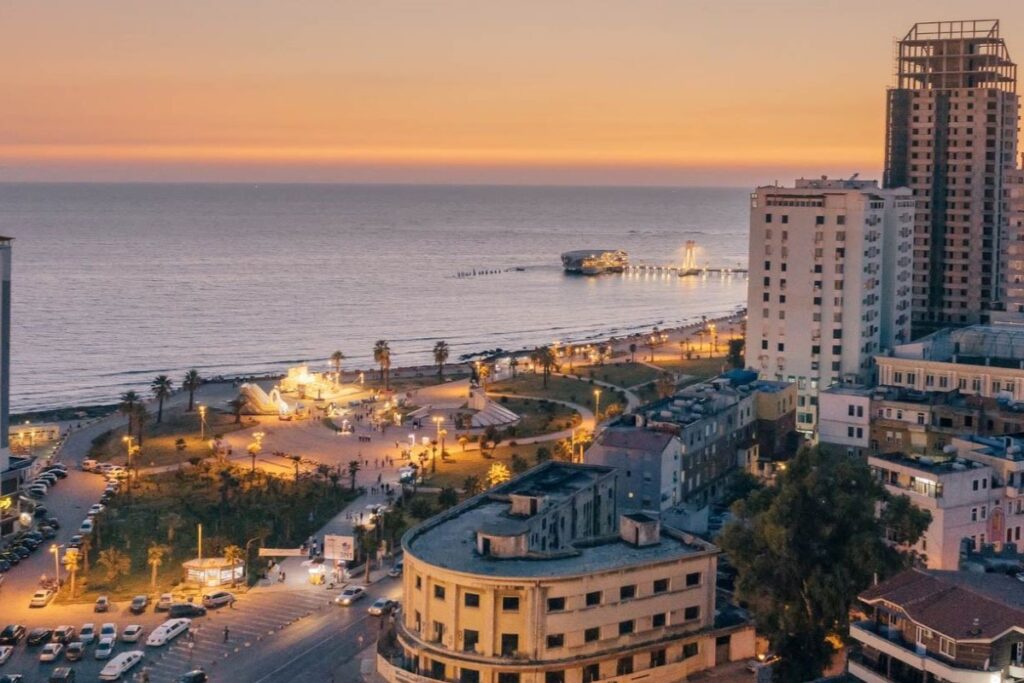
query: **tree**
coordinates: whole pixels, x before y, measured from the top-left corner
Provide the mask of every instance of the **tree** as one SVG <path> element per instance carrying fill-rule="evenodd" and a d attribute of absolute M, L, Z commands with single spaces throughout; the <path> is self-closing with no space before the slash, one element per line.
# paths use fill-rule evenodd
<path fill-rule="evenodd" d="M 509 362 L 509 365 L 513 379 L 517 377 L 517 370 L 520 364 L 520 362 L 516 356 L 512 356 Z"/>
<path fill-rule="evenodd" d="M 728 341 L 728 347 L 727 360 L 733 368 L 743 368 L 745 364 L 744 352 L 745 340 L 742 338 L 733 338 Z"/>
<path fill-rule="evenodd" d="M 635 354 L 638 348 L 636 342 L 631 342 L 628 347 L 630 354 L 630 362 L 633 363 L 635 362 Z"/>
<path fill-rule="evenodd" d="M 466 477 L 463 483 L 463 490 L 467 496 L 472 496 L 481 492 L 481 485 L 479 477 L 472 475 Z"/>
<path fill-rule="evenodd" d="M 826 637 L 847 632 L 849 610 L 858 593 L 868 587 L 876 575 L 885 576 L 907 565 L 910 558 L 884 540 L 885 525 L 899 530 L 901 539 L 909 543 L 917 540 L 930 522 L 931 514 L 894 501 L 872 474 L 864 460 L 815 448 L 802 448 L 774 487 L 760 489 L 732 506 L 737 520 L 728 524 L 718 541 L 738 571 L 737 596 L 748 603 L 757 621 L 759 632 L 767 636 L 781 658 L 774 679 L 786 683 L 818 678 L 832 653 Z M 876 517 L 876 506 L 887 503 L 892 516 Z"/>
<path fill-rule="evenodd" d="M 444 341 L 437 341 L 433 348 L 433 354 L 434 362 L 438 369 L 438 378 L 443 379 L 444 366 L 448 359 L 450 351 L 448 344 Z"/>
<path fill-rule="evenodd" d="M 429 517 L 434 514 L 433 506 L 425 499 L 421 497 L 417 497 L 412 500 L 409 505 L 409 514 L 421 520 Z"/>
<path fill-rule="evenodd" d="M 452 507 L 458 503 L 458 495 L 455 489 L 449 486 L 450 487 L 443 487 L 438 494 L 438 503 L 444 510 Z"/>
<path fill-rule="evenodd" d="M 724 489 L 720 503 L 723 505 L 728 506 L 737 501 L 747 499 L 755 492 L 762 488 L 762 483 L 753 475 L 745 471 L 738 471 L 731 476 Z"/>
<path fill-rule="evenodd" d="M 157 580 L 158 571 L 165 558 L 170 553 L 170 547 L 167 545 L 154 543 L 149 546 L 147 553 L 147 563 L 151 569 L 151 588 L 155 589 Z"/>
<path fill-rule="evenodd" d="M 337 383 L 341 383 L 342 373 L 341 375 L 342 363 L 346 358 L 345 354 L 341 350 L 336 350 L 330 355 L 330 360 L 337 376 Z"/>
<path fill-rule="evenodd" d="M 228 402 L 229 407 L 230 407 L 235 418 L 235 424 L 240 424 L 241 422 L 242 411 L 247 403 L 240 397 L 237 397 Z"/>
<path fill-rule="evenodd" d="M 356 484 L 356 474 L 360 471 L 362 466 L 359 460 L 351 460 L 348 464 L 348 472 L 350 479 L 350 489 L 355 492 Z"/>
<path fill-rule="evenodd" d="M 119 406 L 119 411 L 128 418 L 128 425 L 127 430 L 128 434 L 132 434 L 133 423 L 135 412 L 135 406 L 141 402 L 139 395 L 134 391 L 126 391 L 121 396 L 121 402 Z"/>
<path fill-rule="evenodd" d="M 131 568 L 131 560 L 130 556 L 115 548 L 110 548 L 100 552 L 97 564 L 102 567 L 105 573 L 105 577 L 108 584 L 114 584 L 120 577 L 129 573 Z"/>
<path fill-rule="evenodd" d="M 373 355 L 374 361 L 380 366 L 380 380 L 384 385 L 385 390 L 389 389 L 389 378 L 391 362 L 391 351 L 388 342 L 382 339 L 376 341 L 373 350 Z"/>
<path fill-rule="evenodd" d="M 236 574 L 234 571 L 234 566 L 244 561 L 245 555 L 244 549 L 237 545 L 232 544 L 227 546 L 223 550 L 223 555 L 225 562 L 231 566 L 232 576 L 232 580 L 231 584 L 234 588 L 236 584 Z"/>
<path fill-rule="evenodd" d="M 531 360 L 542 369 L 542 383 L 543 387 L 547 387 L 548 378 L 552 372 L 557 366 L 557 360 L 554 353 L 550 347 L 537 347 L 531 354 Z"/>
<path fill-rule="evenodd" d="M 75 550 L 75 552 L 66 552 L 63 558 L 63 563 L 70 576 L 70 589 L 69 596 L 73 599 L 76 591 L 76 581 L 77 573 L 81 567 L 81 559 L 80 550 Z"/>
<path fill-rule="evenodd" d="M 163 515 L 164 524 L 166 528 L 167 542 L 169 544 L 173 543 L 174 538 L 176 531 L 184 526 L 185 519 L 179 514 L 175 512 L 170 512 Z"/>
<path fill-rule="evenodd" d="M 650 362 L 654 362 L 655 357 L 654 355 L 654 351 L 657 345 L 657 341 L 655 337 L 651 336 L 646 338 L 644 344 L 648 349 L 650 354 Z"/>
<path fill-rule="evenodd" d="M 478 384 L 486 390 L 487 380 L 490 377 L 491 371 L 490 365 L 483 363 L 477 367 Z"/>
<path fill-rule="evenodd" d="M 365 558 L 366 563 L 365 567 L 365 583 L 370 584 L 370 573 L 373 557 L 376 553 L 379 546 L 376 530 L 359 525 L 353 529 L 356 544 Z"/>
<path fill-rule="evenodd" d="M 513 454 L 510 460 L 511 469 L 513 473 L 520 474 L 529 469 L 529 463 L 523 457 L 518 454 Z"/>
<path fill-rule="evenodd" d="M 165 399 L 170 396 L 173 384 L 169 377 L 165 375 L 158 375 L 151 383 L 151 390 L 158 402 L 157 424 L 162 423 L 162 412 Z"/>
<path fill-rule="evenodd" d="M 676 390 L 676 381 L 672 374 L 667 372 L 660 374 L 655 383 L 656 385 L 657 395 L 661 398 L 666 398 L 672 395 Z"/>
<path fill-rule="evenodd" d="M 469 437 L 463 434 L 458 437 L 458 442 L 460 446 L 463 453 L 466 451 L 466 447 L 470 440 Z"/>
<path fill-rule="evenodd" d="M 133 412 L 134 420 L 137 430 L 137 446 L 141 448 L 144 436 L 144 429 L 151 416 L 143 403 L 137 403 L 134 407 Z"/>
<path fill-rule="evenodd" d="M 540 446 L 536 449 L 535 458 L 537 465 L 550 459 L 551 459 L 552 455 L 551 450 L 545 446 Z"/>
<path fill-rule="evenodd" d="M 91 535 L 84 535 L 82 539 L 82 545 L 80 546 L 79 551 L 81 557 L 83 569 L 86 574 L 88 574 L 90 565 L 89 560 L 93 543 Z"/>
<path fill-rule="evenodd" d="M 196 369 L 190 369 L 185 374 L 182 383 L 182 388 L 188 391 L 188 401 L 187 412 L 192 412 L 194 409 L 194 395 L 201 385 L 203 380 Z"/>
<path fill-rule="evenodd" d="M 511 479 L 511 474 L 507 465 L 501 462 L 494 462 L 489 468 L 487 476 L 487 484 L 488 488 L 492 488 Z"/>

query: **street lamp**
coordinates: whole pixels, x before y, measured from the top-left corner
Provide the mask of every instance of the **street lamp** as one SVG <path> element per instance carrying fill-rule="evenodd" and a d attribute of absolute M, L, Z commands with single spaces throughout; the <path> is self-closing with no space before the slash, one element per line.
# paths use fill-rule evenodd
<path fill-rule="evenodd" d="M 442 457 L 444 452 L 444 446 L 441 426 L 445 421 L 444 416 L 435 416 L 431 419 L 435 422 L 436 428 L 436 441 L 441 444 Z M 436 472 L 436 449 L 435 447 L 432 462 L 432 472 Z"/>
<path fill-rule="evenodd" d="M 601 389 L 594 389 L 595 403 L 595 427 L 600 418 L 600 403 Z"/>
<path fill-rule="evenodd" d="M 60 580 L 59 557 L 59 552 L 60 546 L 55 543 L 51 544 L 50 551 L 54 558 L 55 570 L 55 574 L 56 584 L 59 590 Z"/>
<path fill-rule="evenodd" d="M 207 408 L 204 404 L 198 404 L 198 411 L 200 419 L 201 427 L 201 441 L 205 441 L 206 414 Z"/>

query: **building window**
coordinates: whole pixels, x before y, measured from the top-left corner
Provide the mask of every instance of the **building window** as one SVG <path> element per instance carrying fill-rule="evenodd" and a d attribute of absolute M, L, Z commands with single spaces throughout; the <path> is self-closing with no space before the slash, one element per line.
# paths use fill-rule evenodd
<path fill-rule="evenodd" d="M 477 608 L 480 604 L 480 598 L 479 594 L 471 593 L 465 593 L 464 596 L 464 605 L 467 607 Z"/>
<path fill-rule="evenodd" d="M 588 643 L 596 641 L 600 639 L 600 627 L 593 627 L 585 629 L 584 634 L 584 641 Z"/>
<path fill-rule="evenodd" d="M 650 652 L 650 667 L 652 668 L 666 665 L 667 660 L 666 655 L 666 649 L 660 649 Z"/>
<path fill-rule="evenodd" d="M 652 616 L 652 628 L 659 628 L 665 626 L 667 622 L 665 613 L 657 613 Z"/>
<path fill-rule="evenodd" d="M 682 657 L 684 660 L 698 655 L 699 650 L 697 641 L 692 643 L 688 643 L 683 646 Z"/>
<path fill-rule="evenodd" d="M 445 600 L 445 587 L 439 585 L 435 585 L 433 590 L 434 598 L 438 600 Z"/>
<path fill-rule="evenodd" d="M 942 654 L 951 658 L 955 658 L 956 654 L 956 650 L 955 641 L 944 637 L 940 637 L 939 649 Z"/>
<path fill-rule="evenodd" d="M 520 674 L 517 672 L 499 672 L 497 678 L 497 683 L 520 683 L 521 681 Z"/>
<path fill-rule="evenodd" d="M 700 615 L 700 606 L 691 606 L 685 608 L 684 613 L 684 620 L 689 621 L 699 619 Z"/>
<path fill-rule="evenodd" d="M 549 671 L 545 673 L 545 683 L 565 683 L 565 671 Z"/>
<path fill-rule="evenodd" d="M 665 578 L 666 579 L 658 579 L 653 582 L 653 593 L 656 594 L 667 592 L 669 589 L 669 579 Z"/>
<path fill-rule="evenodd" d="M 693 572 L 686 575 L 686 586 L 688 587 L 699 586 L 701 582 L 701 572 Z"/>
<path fill-rule="evenodd" d="M 620 600 L 624 600 L 631 599 L 636 597 L 636 585 L 628 585 L 620 587 Z"/>
<path fill-rule="evenodd" d="M 415 578 L 415 587 L 418 591 L 422 589 L 422 577 L 417 575 Z"/>
<path fill-rule="evenodd" d="M 474 652 L 479 641 L 479 633 L 477 630 L 465 629 L 463 633 L 463 650 L 467 652 Z"/>
<path fill-rule="evenodd" d="M 556 598 L 549 598 L 547 602 L 547 608 L 549 612 L 556 612 L 565 610 L 566 601 L 564 597 L 558 597 Z"/>
<path fill-rule="evenodd" d="M 633 657 L 624 657 L 617 660 L 616 669 L 616 675 L 624 675 L 633 673 Z"/>
<path fill-rule="evenodd" d="M 518 634 L 513 634 L 503 633 L 501 636 L 501 655 L 508 657 L 513 655 L 518 652 L 519 640 Z"/>
<path fill-rule="evenodd" d="M 633 633 L 635 628 L 634 620 L 627 620 L 620 622 L 619 621 L 618 630 L 619 635 L 627 635 Z"/>
<path fill-rule="evenodd" d="M 502 598 L 502 609 L 506 612 L 519 612 L 519 598 L 512 596 L 506 596 Z"/>
<path fill-rule="evenodd" d="M 593 606 L 600 605 L 602 593 L 599 591 L 595 591 L 593 592 L 588 592 L 586 595 L 585 602 L 587 607 Z"/>
<path fill-rule="evenodd" d="M 459 683 L 480 683 L 480 675 L 479 671 L 471 669 L 461 668 L 460 673 Z"/>
<path fill-rule="evenodd" d="M 583 683 L 594 683 L 600 679 L 600 668 L 598 663 L 586 665 L 583 669 L 583 675 L 582 679 Z"/>
<path fill-rule="evenodd" d="M 549 649 L 560 648 L 564 646 L 564 634 L 552 634 L 547 636 L 547 646 Z"/>

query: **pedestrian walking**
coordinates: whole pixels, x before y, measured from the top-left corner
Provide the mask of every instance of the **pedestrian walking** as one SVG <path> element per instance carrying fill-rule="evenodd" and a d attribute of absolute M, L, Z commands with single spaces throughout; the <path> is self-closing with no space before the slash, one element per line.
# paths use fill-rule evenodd
<path fill-rule="evenodd" d="M 229 639 L 229 627 L 225 624 L 224 631 L 224 642 L 227 643 Z"/>

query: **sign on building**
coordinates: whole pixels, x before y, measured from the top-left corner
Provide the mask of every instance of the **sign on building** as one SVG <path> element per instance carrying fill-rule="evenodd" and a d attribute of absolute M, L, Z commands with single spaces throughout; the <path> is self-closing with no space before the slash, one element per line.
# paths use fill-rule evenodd
<path fill-rule="evenodd" d="M 308 553 L 301 548 L 260 548 L 258 553 L 260 557 L 282 557 L 293 556 L 304 557 Z"/>
<path fill-rule="evenodd" d="M 354 539 L 352 536 L 332 535 L 325 535 L 324 540 L 324 550 L 323 555 L 325 559 L 333 560 L 350 561 L 355 559 L 355 550 Z"/>

